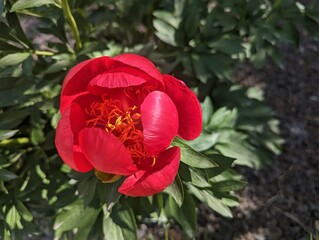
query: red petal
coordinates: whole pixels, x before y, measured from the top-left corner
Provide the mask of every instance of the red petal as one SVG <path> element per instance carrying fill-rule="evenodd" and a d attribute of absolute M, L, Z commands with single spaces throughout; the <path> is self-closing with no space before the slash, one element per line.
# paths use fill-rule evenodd
<path fill-rule="evenodd" d="M 86 120 L 85 115 L 80 105 L 76 103 L 75 103 L 71 105 L 70 117 L 69 118 L 70 123 L 72 132 L 73 132 L 74 138 L 74 143 L 78 145 L 78 135 L 80 131 L 80 130 L 84 128 L 86 124 Z"/>
<path fill-rule="evenodd" d="M 178 132 L 181 137 L 186 140 L 191 140 L 197 138 L 200 134 L 202 130 L 202 113 L 200 105 L 196 95 L 181 81 L 169 75 L 163 75 L 164 82 L 166 87 L 166 92 L 174 102 L 177 108 L 179 119 L 179 128 Z"/>
<path fill-rule="evenodd" d="M 180 149 L 177 147 L 173 147 L 166 150 L 159 155 L 154 166 L 149 168 L 148 170 L 141 170 L 134 174 L 126 178 L 122 185 L 120 187 L 118 191 L 123 194 L 130 196 L 149 196 L 153 195 L 162 191 L 173 182 L 177 173 L 179 167 L 180 159 Z"/>
<path fill-rule="evenodd" d="M 158 91 L 154 91 L 148 94 L 141 105 L 141 118 L 143 129 L 144 143 L 149 154 L 156 156 L 168 147 L 173 139 L 177 135 L 178 127 L 178 115 L 177 110 L 173 102 L 167 94 L 163 92 Z"/>
<path fill-rule="evenodd" d="M 71 106 L 71 105 L 74 101 L 76 99 L 81 97 L 81 96 L 89 94 L 87 91 L 86 92 L 82 92 L 77 94 L 71 95 L 69 96 L 61 94 L 60 101 L 60 113 L 63 114 L 66 109 Z"/>
<path fill-rule="evenodd" d="M 73 107 L 68 108 L 64 113 L 61 118 L 59 122 L 56 130 L 55 143 L 57 150 L 60 156 L 65 163 L 73 169 L 81 172 L 85 172 L 89 171 L 93 169 L 92 165 L 88 162 L 83 154 L 77 147 L 75 144 L 76 140 L 75 136 L 81 128 L 82 124 L 82 117 L 83 116 L 79 115 L 77 121 L 71 121 L 79 110 L 79 106 L 72 106 Z"/>
<path fill-rule="evenodd" d="M 91 61 L 93 60 L 91 59 L 81 62 L 78 64 L 72 67 L 67 74 L 63 82 L 62 91 L 63 91 L 65 87 L 68 83 L 74 76 L 76 74 L 87 64 Z"/>
<path fill-rule="evenodd" d="M 80 131 L 79 136 L 79 140 L 80 146 L 84 154 L 92 165 L 98 170 L 106 173 L 122 175 L 129 175 L 137 171 L 130 154 L 125 147 L 113 134 L 109 133 L 102 129 L 98 128 L 85 128 Z"/>
<path fill-rule="evenodd" d="M 149 77 L 145 74 L 147 76 L 141 76 L 140 71 L 130 68 L 126 67 L 127 68 L 118 68 L 117 67 L 116 72 L 110 72 L 102 73 L 98 75 L 94 78 L 92 80 L 89 84 L 88 89 L 91 92 L 95 94 L 99 94 L 103 93 L 104 89 L 102 88 L 122 88 L 130 86 L 135 86 L 140 85 L 144 83 L 151 78 Z"/>
<path fill-rule="evenodd" d="M 70 70 L 64 81 L 60 104 L 60 110 L 62 114 L 68 106 L 69 107 L 73 99 L 78 95 L 83 93 L 87 91 L 87 87 L 90 81 L 99 74 L 120 66 L 123 66 L 123 64 L 110 58 L 105 56 L 105 57 L 96 58 L 94 59 L 88 60 L 77 65 Z"/>
<path fill-rule="evenodd" d="M 126 64 L 127 65 L 132 66 L 139 69 L 143 71 L 153 78 L 159 81 L 163 84 L 163 81 L 161 73 L 159 71 L 151 61 L 144 57 L 138 55 L 132 54 L 123 54 L 112 58 L 116 60 Z"/>
<path fill-rule="evenodd" d="M 89 109 L 92 102 L 97 102 L 101 101 L 101 98 L 97 96 L 91 94 L 85 93 L 75 99 L 71 105 L 70 109 L 70 117 L 71 129 L 73 133 L 74 137 L 74 142 L 77 146 L 78 144 L 78 135 L 81 129 L 82 130 L 85 126 L 86 128 L 87 115 L 84 110 L 85 109 Z"/>

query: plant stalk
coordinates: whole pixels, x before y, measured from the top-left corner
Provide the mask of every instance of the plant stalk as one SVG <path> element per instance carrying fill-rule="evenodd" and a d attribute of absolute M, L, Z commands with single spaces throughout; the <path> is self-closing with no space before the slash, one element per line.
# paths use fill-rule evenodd
<path fill-rule="evenodd" d="M 165 240 L 169 240 L 169 232 L 170 224 L 169 223 L 165 225 L 164 232 L 164 238 Z"/>
<path fill-rule="evenodd" d="M 82 40 L 81 42 L 79 31 L 75 20 L 71 12 L 70 6 L 69 5 L 68 0 L 61 0 L 62 8 L 64 12 L 64 15 L 67 20 L 68 21 L 72 31 L 73 35 L 75 39 L 75 45 L 77 50 L 80 50 L 82 47 Z"/>
<path fill-rule="evenodd" d="M 8 139 L 0 141 L 0 147 L 8 147 L 16 145 L 24 145 L 29 143 L 29 139 L 25 137 L 20 137 L 22 138 Z"/>
<path fill-rule="evenodd" d="M 44 56 L 53 56 L 54 54 L 55 53 L 48 51 L 36 50 L 32 52 L 34 54 Z"/>

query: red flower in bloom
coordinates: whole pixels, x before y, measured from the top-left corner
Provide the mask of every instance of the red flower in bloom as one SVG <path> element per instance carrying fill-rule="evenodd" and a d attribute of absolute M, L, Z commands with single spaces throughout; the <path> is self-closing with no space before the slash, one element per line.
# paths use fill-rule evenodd
<path fill-rule="evenodd" d="M 176 135 L 184 139 L 189 140 L 196 138 L 200 133 L 202 128 L 200 106 L 195 94 L 190 91 L 183 82 L 168 75 L 162 75 L 150 61 L 143 57 L 132 54 L 124 54 L 113 58 L 101 57 L 85 61 L 72 68 L 65 78 L 62 89 L 60 109 L 62 117 L 57 125 L 55 143 L 59 154 L 65 163 L 73 169 L 80 172 L 86 172 L 94 169 L 96 176 L 104 182 L 110 182 L 118 180 L 121 176 L 126 177 L 118 191 L 123 194 L 133 196 L 146 196 L 155 194 L 163 190 L 173 182 L 178 170 L 180 159 L 180 148 L 169 146 Z"/>

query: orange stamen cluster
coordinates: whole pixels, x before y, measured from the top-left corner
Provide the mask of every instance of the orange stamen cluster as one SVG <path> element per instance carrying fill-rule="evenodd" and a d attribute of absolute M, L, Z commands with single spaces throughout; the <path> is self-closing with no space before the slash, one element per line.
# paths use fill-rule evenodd
<path fill-rule="evenodd" d="M 140 104 L 147 95 L 148 94 L 154 90 L 156 89 L 156 87 L 152 85 L 144 85 L 143 87 L 135 89 L 133 88 L 125 88 L 124 91 L 125 96 L 132 101 Z"/>
<path fill-rule="evenodd" d="M 87 120 L 87 126 L 93 126 L 103 128 L 108 132 L 112 133 L 115 136 L 120 140 L 131 154 L 133 160 L 139 163 L 141 159 L 150 158 L 152 162 L 152 166 L 155 164 L 156 158 L 149 155 L 148 154 L 145 148 L 143 140 L 143 134 L 141 128 L 140 120 L 141 116 L 138 112 L 138 108 L 135 105 L 124 110 L 122 105 L 120 101 L 118 100 L 104 98 L 103 102 L 93 102 L 90 107 L 85 112 L 93 118 Z"/>

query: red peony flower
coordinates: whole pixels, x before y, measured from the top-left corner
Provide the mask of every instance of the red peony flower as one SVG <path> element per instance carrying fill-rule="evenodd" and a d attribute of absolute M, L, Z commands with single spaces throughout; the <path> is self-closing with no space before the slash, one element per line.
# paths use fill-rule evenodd
<path fill-rule="evenodd" d="M 150 61 L 143 57 L 132 54 L 124 54 L 112 58 L 108 57 L 101 57 L 82 62 L 71 69 L 64 81 L 61 96 L 60 110 L 62 116 L 57 126 L 55 142 L 59 154 L 64 162 L 73 169 L 80 172 L 86 172 L 94 169 L 96 175 L 102 182 L 114 182 L 122 176 L 126 178 L 118 190 L 122 194 L 132 196 L 149 196 L 162 191 L 173 182 L 178 170 L 180 159 L 180 148 L 169 146 L 176 135 L 188 141 L 199 136 L 202 126 L 201 108 L 196 96 L 183 82 L 169 75 L 162 75 Z"/>

